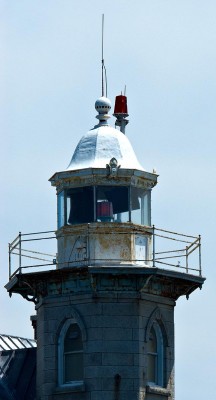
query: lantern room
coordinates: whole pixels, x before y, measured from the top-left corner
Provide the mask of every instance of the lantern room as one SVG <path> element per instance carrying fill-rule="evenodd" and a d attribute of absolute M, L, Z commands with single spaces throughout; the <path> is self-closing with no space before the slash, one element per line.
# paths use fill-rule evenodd
<path fill-rule="evenodd" d="M 150 201 L 151 197 L 151 190 L 140 187 L 129 185 L 124 185 L 118 186 L 119 179 L 115 184 L 103 185 L 81 186 L 64 189 L 58 193 L 58 229 L 62 227 L 62 226 L 96 222 L 115 222 L 119 223 L 124 222 L 131 222 L 142 225 L 151 226 L 151 205 Z"/>
<path fill-rule="evenodd" d="M 110 101 L 103 96 L 95 102 L 95 107 L 98 112 L 99 123 L 80 139 L 67 170 L 55 174 L 50 180 L 57 190 L 57 219 L 58 257 L 62 258 L 58 260 L 58 268 L 80 264 L 85 260 L 94 264 L 98 262 L 113 262 L 118 264 L 123 262 L 132 263 L 137 262 L 136 247 L 136 229 L 143 238 L 138 240 L 146 248 L 142 250 L 142 263 L 147 262 L 150 249 L 151 231 L 151 189 L 157 184 L 157 174 L 146 172 L 140 164 L 128 139 L 123 132 L 108 125 Z M 80 253 L 75 251 L 78 242 L 72 242 L 79 237 Z M 120 120 L 125 119 L 123 115 L 119 111 L 117 115 Z M 64 244 L 67 236 L 67 245 Z M 85 247 L 85 258 L 83 252 Z M 86 230 L 88 230 L 88 240 Z M 103 242 L 103 246 L 98 244 Z M 111 241 L 111 232 L 113 237 Z"/>

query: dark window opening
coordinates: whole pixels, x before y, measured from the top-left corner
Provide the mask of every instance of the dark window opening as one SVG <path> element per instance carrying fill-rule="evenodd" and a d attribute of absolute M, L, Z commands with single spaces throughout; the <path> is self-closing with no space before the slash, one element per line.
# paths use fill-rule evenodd
<path fill-rule="evenodd" d="M 67 192 L 67 220 L 69 224 L 76 224 L 92 222 L 94 221 L 94 206 L 93 191 L 93 187 L 83 187 L 85 188 L 69 189 Z"/>
<path fill-rule="evenodd" d="M 83 381 L 83 346 L 81 332 L 79 326 L 76 324 L 72 324 L 68 329 L 64 341 L 64 384 L 76 381 Z"/>

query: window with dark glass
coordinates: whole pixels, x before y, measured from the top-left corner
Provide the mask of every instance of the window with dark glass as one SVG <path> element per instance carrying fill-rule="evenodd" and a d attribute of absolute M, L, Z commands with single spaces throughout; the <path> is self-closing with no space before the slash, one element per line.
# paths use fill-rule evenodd
<path fill-rule="evenodd" d="M 71 189 L 67 190 L 67 224 L 76 224 L 94 222 L 94 204 L 93 187 L 84 187 L 80 188 Z"/>
<path fill-rule="evenodd" d="M 131 219 L 133 223 L 149 226 L 151 225 L 151 191 L 140 188 L 135 187 L 131 187 Z"/>
<path fill-rule="evenodd" d="M 67 331 L 64 339 L 63 362 L 63 383 L 66 384 L 73 382 L 79 382 L 83 380 L 83 346 L 81 332 L 79 326 L 75 323 L 70 325 Z"/>
<path fill-rule="evenodd" d="M 147 379 L 150 384 L 158 385 L 163 387 L 164 379 L 164 349 L 163 336 L 159 325 L 155 322 L 152 327 L 150 332 L 149 339 L 147 345 Z"/>
<path fill-rule="evenodd" d="M 101 222 L 131 222 L 138 224 L 149 226 L 151 225 L 151 191 L 136 187 L 118 186 L 99 186 L 95 187 L 91 186 L 75 188 L 64 190 L 58 194 L 58 229 L 67 224 L 71 225 L 75 224 L 88 223 L 96 221 Z"/>

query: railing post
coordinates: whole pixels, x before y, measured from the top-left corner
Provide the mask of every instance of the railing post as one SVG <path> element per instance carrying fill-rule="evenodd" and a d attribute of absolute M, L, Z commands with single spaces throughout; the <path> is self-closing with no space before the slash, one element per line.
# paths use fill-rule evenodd
<path fill-rule="evenodd" d="M 153 224 L 153 267 L 155 267 L 155 227 Z"/>
<path fill-rule="evenodd" d="M 97 211 L 96 207 L 97 203 L 96 196 L 96 186 L 93 186 L 93 194 L 94 208 L 93 207 L 94 213 L 94 222 L 97 222 Z"/>
<path fill-rule="evenodd" d="M 87 234 L 87 241 L 86 239 L 87 244 L 86 255 L 87 261 L 86 259 L 86 264 L 89 265 L 90 261 L 90 240 L 89 229 L 89 225 L 88 223 Z"/>
<path fill-rule="evenodd" d="M 21 232 L 19 232 L 19 268 L 21 273 L 21 262 L 22 264 L 21 255 Z"/>
<path fill-rule="evenodd" d="M 9 252 L 9 279 L 10 281 L 11 273 L 11 252 L 10 243 L 8 244 Z"/>
<path fill-rule="evenodd" d="M 202 276 L 201 260 L 201 235 L 199 235 L 199 275 Z"/>
<path fill-rule="evenodd" d="M 132 209 L 132 193 L 131 186 L 129 186 L 128 194 L 129 210 L 129 222 L 133 221 L 132 220 L 132 211 L 131 213 Z M 142 202 L 142 198 L 141 196 L 141 200 Z M 141 217 L 142 219 L 142 215 L 141 213 Z M 142 208 L 141 209 L 142 211 Z"/>
<path fill-rule="evenodd" d="M 188 246 L 186 246 L 186 273 L 188 273 Z"/>

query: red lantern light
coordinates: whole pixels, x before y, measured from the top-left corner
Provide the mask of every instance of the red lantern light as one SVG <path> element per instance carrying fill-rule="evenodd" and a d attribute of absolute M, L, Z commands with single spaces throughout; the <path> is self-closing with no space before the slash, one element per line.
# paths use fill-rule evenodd
<path fill-rule="evenodd" d="M 106 201 L 101 201 L 97 203 L 97 218 L 101 220 L 102 221 L 111 221 L 113 218 L 113 207 L 112 202 Z"/>
<path fill-rule="evenodd" d="M 122 95 L 118 95 L 120 96 L 116 96 L 114 112 L 114 114 L 128 114 L 127 103 L 127 97 Z"/>

